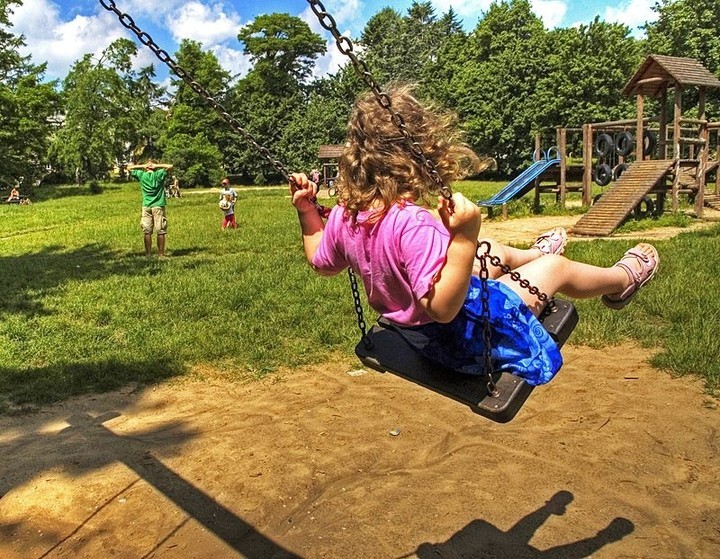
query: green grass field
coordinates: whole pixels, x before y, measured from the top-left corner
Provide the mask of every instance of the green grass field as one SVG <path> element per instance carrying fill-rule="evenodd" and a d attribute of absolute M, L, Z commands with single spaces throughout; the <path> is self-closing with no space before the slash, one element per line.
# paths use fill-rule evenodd
<path fill-rule="evenodd" d="M 194 365 L 210 365 L 230 382 L 264 377 L 282 368 L 343 358 L 352 363 L 354 346 L 359 338 L 347 275 L 321 279 L 304 262 L 296 216 L 284 188 L 240 189 L 237 207 L 239 230 L 222 232 L 216 194 L 205 191 L 187 191 L 182 198 L 169 200 L 168 259 L 145 258 L 139 224 L 140 197 L 135 184 L 105 185 L 102 194 L 91 195 L 86 187 L 46 187 L 33 194 L 34 204 L 27 206 L 0 206 L 0 272 L 3 294 L 0 305 L 0 412 L 4 413 L 59 400 L 74 394 L 113 389 L 130 382 L 150 383 L 189 372 Z M 656 243 L 662 258 L 661 273 L 623 312 L 611 312 L 596 301 L 577 301 L 581 320 L 569 342 L 604 348 L 628 339 L 658 351 L 651 363 L 674 374 L 694 374 L 704 379 L 708 392 L 716 393 L 720 379 L 720 354 L 715 327 L 720 321 L 720 282 L 717 261 L 720 250 L 720 226 L 700 232 L 688 232 L 673 239 Z M 571 243 L 567 252 L 570 257 L 609 266 L 630 244 L 625 240 Z M 495 193 L 503 184 L 468 182 L 457 187 L 473 200 Z M 659 223 L 687 222 L 688 217 L 664 216 Z M 543 213 L 562 212 L 549 206 Z M 368 323 L 375 317 L 366 307 Z"/>

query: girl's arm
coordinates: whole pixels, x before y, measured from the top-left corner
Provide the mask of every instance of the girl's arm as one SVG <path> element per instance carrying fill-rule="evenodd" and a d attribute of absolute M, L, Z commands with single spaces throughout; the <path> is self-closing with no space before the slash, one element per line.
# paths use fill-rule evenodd
<path fill-rule="evenodd" d="M 439 197 L 438 210 L 441 218 L 451 235 L 445 262 L 438 274 L 435 282 L 428 294 L 419 301 L 430 317 L 437 322 L 446 323 L 453 320 L 464 304 L 469 286 L 481 223 L 480 209 L 461 194 L 457 193 L 453 195 L 453 209 L 450 210 L 448 201 L 443 197 Z"/>
<path fill-rule="evenodd" d="M 304 250 L 307 261 L 312 265 L 312 261 L 317 251 L 323 236 L 324 223 L 314 203 L 316 185 L 309 180 L 304 173 L 292 173 L 292 181 L 290 185 L 292 197 L 292 204 L 296 207 L 301 228 Z M 334 274 L 318 270 L 313 266 L 320 275 L 334 275 Z"/>

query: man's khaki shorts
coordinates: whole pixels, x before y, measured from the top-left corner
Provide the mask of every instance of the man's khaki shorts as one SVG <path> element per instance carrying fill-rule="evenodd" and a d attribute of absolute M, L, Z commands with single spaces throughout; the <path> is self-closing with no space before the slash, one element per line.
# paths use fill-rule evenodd
<path fill-rule="evenodd" d="M 154 232 L 158 235 L 162 235 L 166 234 L 167 222 L 166 218 L 165 207 L 143 207 L 142 210 L 140 226 L 142 230 L 145 234 L 151 234 Z"/>

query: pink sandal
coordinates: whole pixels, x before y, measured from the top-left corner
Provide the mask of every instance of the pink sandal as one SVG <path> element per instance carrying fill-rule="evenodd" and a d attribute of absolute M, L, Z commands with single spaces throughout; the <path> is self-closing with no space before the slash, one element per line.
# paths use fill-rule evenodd
<path fill-rule="evenodd" d="M 563 255 L 567 242 L 567 234 L 564 228 L 560 227 L 557 227 L 539 236 L 531 248 L 537 248 L 545 255 L 552 254 Z"/>
<path fill-rule="evenodd" d="M 631 281 L 629 286 L 622 291 L 616 298 L 609 295 L 602 295 L 601 300 L 604 305 L 612 309 L 617 310 L 624 308 L 636 294 L 638 290 L 652 279 L 656 272 L 659 266 L 659 256 L 657 250 L 649 244 L 652 249 L 652 255 L 647 255 L 636 247 L 629 249 L 618 262 L 614 265 L 623 268 L 628 275 Z M 636 259 L 640 264 L 640 270 L 636 270 L 622 261 L 630 258 Z"/>

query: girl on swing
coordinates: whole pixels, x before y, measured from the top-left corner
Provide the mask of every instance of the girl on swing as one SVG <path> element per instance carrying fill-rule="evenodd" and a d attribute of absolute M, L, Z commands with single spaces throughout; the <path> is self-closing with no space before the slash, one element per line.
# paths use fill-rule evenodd
<path fill-rule="evenodd" d="M 387 111 L 369 92 L 356 101 L 348 126 L 347 144 L 339 161 L 338 202 L 324 224 L 315 206 L 316 187 L 303 173 L 292 174 L 292 203 L 298 212 L 306 259 L 320 275 L 335 275 L 350 266 L 361 277 L 371 308 L 402 329 L 403 335 L 424 357 L 461 372 L 480 374 L 484 373 L 481 283 L 476 253 L 481 217 L 479 208 L 460 193 L 452 194 L 452 206 L 444 196 L 437 196 L 438 219 L 426 209 L 437 188 L 421 164 L 416 161 Z M 599 297 L 611 309 L 622 309 L 655 274 L 660 259 L 654 247 L 644 242 L 627 251 L 614 266 L 607 268 L 576 262 L 562 256 L 567 241 L 564 229 L 558 228 L 541 235 L 530 249 L 518 249 L 489 240 L 491 253 L 550 298 L 559 292 L 573 298 Z M 513 372 L 532 385 L 547 383 L 563 365 L 559 349 L 537 319 L 545 303 L 488 261 L 492 357 L 494 370 Z M 430 109 L 414 98 L 410 88 L 404 85 L 388 92 L 392 105 L 434 166 L 445 186 L 477 169 L 478 158 L 462 144 L 451 116 Z"/>

